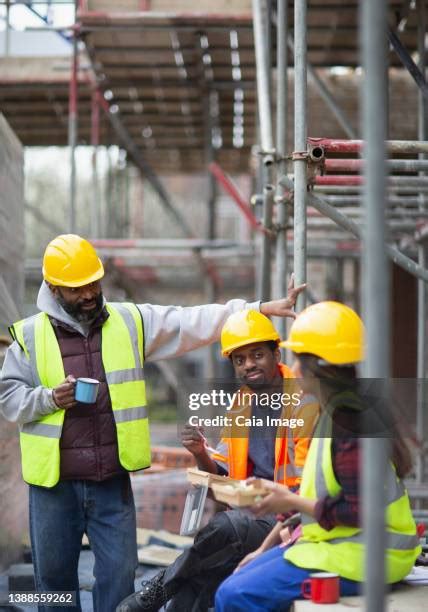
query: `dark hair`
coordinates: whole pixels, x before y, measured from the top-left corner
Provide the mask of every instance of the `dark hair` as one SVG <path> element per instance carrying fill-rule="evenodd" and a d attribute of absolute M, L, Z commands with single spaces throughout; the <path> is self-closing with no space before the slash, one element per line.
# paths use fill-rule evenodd
<path fill-rule="evenodd" d="M 310 354 L 298 354 L 298 358 L 300 362 L 302 375 L 308 371 L 320 381 L 321 386 L 328 389 L 335 394 L 352 390 L 362 410 L 367 407 L 367 399 L 370 404 L 369 416 L 373 417 L 371 423 L 380 424 L 384 431 L 388 432 L 392 439 L 391 452 L 391 459 L 396 469 L 397 474 L 401 479 L 412 470 L 412 457 L 408 446 L 401 432 L 403 428 L 400 424 L 400 417 L 381 397 L 372 402 L 372 398 L 365 398 L 357 377 L 356 367 L 352 365 L 341 366 L 321 363 L 319 358 Z M 340 406 L 341 411 L 350 411 L 355 409 L 346 406 L 346 400 Z M 360 436 L 364 438 L 363 430 L 359 430 Z M 357 411 L 360 423 L 363 419 Z M 372 433 L 370 426 L 368 430 Z"/>

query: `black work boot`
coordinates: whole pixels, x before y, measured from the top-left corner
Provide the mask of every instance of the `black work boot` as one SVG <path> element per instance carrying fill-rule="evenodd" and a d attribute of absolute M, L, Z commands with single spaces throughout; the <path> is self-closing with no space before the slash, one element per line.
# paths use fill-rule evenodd
<path fill-rule="evenodd" d="M 116 608 L 116 612 L 137 612 L 141 611 L 150 612 L 157 612 L 167 602 L 170 597 L 165 589 L 163 585 L 163 581 L 165 570 L 161 570 L 158 574 L 151 579 L 142 582 L 142 589 L 124 599 Z"/>

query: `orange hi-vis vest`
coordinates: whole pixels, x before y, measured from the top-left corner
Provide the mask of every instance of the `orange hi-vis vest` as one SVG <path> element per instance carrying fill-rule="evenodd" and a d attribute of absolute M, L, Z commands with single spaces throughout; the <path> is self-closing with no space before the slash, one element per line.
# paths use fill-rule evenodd
<path fill-rule="evenodd" d="M 275 442 L 275 455 L 274 480 L 290 487 L 299 486 L 301 479 L 303 468 L 315 425 L 319 415 L 319 405 L 313 396 L 302 395 L 298 405 L 286 405 L 278 416 L 282 419 L 304 419 L 304 425 L 293 428 L 280 425 L 277 430 Z M 237 425 L 235 421 L 230 427 L 223 428 L 221 440 L 217 446 L 216 453 L 211 455 L 211 458 L 225 468 L 231 478 L 243 480 L 250 476 L 248 456 L 249 442 L 249 426 Z M 245 418 L 250 418 L 252 409 L 250 398 L 254 393 L 249 387 L 245 386 L 240 389 L 232 407 L 228 414 L 233 419 L 236 415 L 241 415 Z M 283 364 L 279 364 L 279 369 L 284 380 L 283 393 L 291 396 L 299 392 L 293 372 L 289 367 Z"/>

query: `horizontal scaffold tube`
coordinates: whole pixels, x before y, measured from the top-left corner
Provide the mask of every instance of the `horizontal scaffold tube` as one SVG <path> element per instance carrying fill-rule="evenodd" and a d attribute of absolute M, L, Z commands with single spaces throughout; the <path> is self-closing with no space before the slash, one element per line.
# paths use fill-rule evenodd
<path fill-rule="evenodd" d="M 359 206 L 362 202 L 362 194 L 348 195 L 341 195 L 337 194 L 333 195 L 329 195 L 318 192 L 330 205 L 341 206 Z M 386 202 L 390 207 L 398 206 L 411 207 L 419 207 L 421 203 L 421 200 L 419 196 L 408 197 L 399 197 L 392 195 L 388 195 Z M 428 197 L 423 199 L 428 202 Z"/>
<path fill-rule="evenodd" d="M 330 205 L 321 198 L 311 193 L 307 193 L 307 202 L 323 214 L 334 221 L 338 225 L 351 233 L 361 240 L 362 234 L 362 230 L 360 226 L 337 210 L 337 209 Z M 395 248 L 390 245 L 386 244 L 385 248 L 388 255 L 392 261 L 413 275 L 428 282 L 428 271 Z M 280 180 L 281 184 L 289 191 L 294 191 L 294 182 L 284 175 Z"/>
<path fill-rule="evenodd" d="M 314 177 L 313 182 L 316 186 L 362 186 L 364 183 L 364 177 L 359 175 L 326 175 L 318 176 L 320 175 Z M 387 185 L 393 187 L 405 186 L 406 187 L 422 187 L 428 185 L 428 177 L 408 176 L 391 176 L 387 178 Z"/>
<path fill-rule="evenodd" d="M 415 232 L 420 224 L 424 220 L 417 218 L 409 218 L 405 220 L 402 218 L 393 218 L 387 217 L 385 221 L 389 230 L 393 232 Z M 333 220 L 325 217 L 318 211 L 313 211 L 311 214 L 309 209 L 307 227 L 308 231 L 320 231 L 333 230 L 337 227 L 337 223 Z M 345 214 L 341 212 L 342 216 L 346 216 L 347 220 L 357 219 L 359 225 L 364 220 L 363 217 L 357 214 Z"/>
<path fill-rule="evenodd" d="M 426 212 L 421 211 L 414 208 L 411 209 L 407 208 L 393 208 L 386 210 L 385 217 L 387 219 L 391 219 L 398 220 L 396 219 L 408 220 L 427 221 L 428 223 L 428 211 Z M 364 210 L 360 207 L 344 205 L 339 208 L 341 213 L 349 217 L 364 219 Z M 335 206 L 328 200 L 324 200 L 329 204 Z M 320 214 L 318 210 L 316 214 Z"/>
<path fill-rule="evenodd" d="M 336 185 L 347 186 L 355 186 L 364 184 L 364 180 L 362 176 L 358 175 L 319 175 L 314 177 L 313 183 L 318 186 L 332 186 Z"/>
<path fill-rule="evenodd" d="M 361 153 L 364 146 L 364 140 L 358 140 L 336 139 L 322 138 L 308 138 L 308 144 L 310 148 L 315 147 L 322 147 L 325 152 L 344 153 Z M 389 153 L 398 154 L 409 154 L 428 153 L 428 142 L 424 141 L 391 140 L 386 142 L 386 148 Z"/>
<path fill-rule="evenodd" d="M 323 162 L 323 166 L 327 172 L 361 172 L 364 168 L 365 162 L 361 159 L 336 159 L 325 159 Z M 389 171 L 411 172 L 428 171 L 428 160 L 404 159 L 393 159 L 386 162 L 387 167 Z"/>
<path fill-rule="evenodd" d="M 362 193 L 362 186 L 325 186 L 327 187 L 314 186 L 314 192 L 326 195 L 352 195 L 357 196 Z M 428 180 L 426 184 L 417 186 L 407 185 L 388 185 L 388 193 L 394 197 L 399 197 L 402 195 L 411 195 L 423 193 L 424 194 L 428 192 Z M 408 177 L 411 178 L 419 178 L 417 177 Z"/>

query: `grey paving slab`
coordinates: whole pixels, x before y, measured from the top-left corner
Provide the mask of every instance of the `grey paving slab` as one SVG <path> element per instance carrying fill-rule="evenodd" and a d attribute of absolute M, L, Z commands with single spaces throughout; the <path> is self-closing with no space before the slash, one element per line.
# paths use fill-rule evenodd
<path fill-rule="evenodd" d="M 78 572 L 79 572 L 80 595 L 81 601 L 82 612 L 93 612 L 92 589 L 94 582 L 93 572 L 94 558 L 92 551 L 88 550 L 82 550 L 80 555 Z M 6 606 L 2 604 L 7 601 L 8 591 L 8 577 L 5 573 L 0 575 L 0 612 L 35 612 L 36 606 Z M 141 589 L 141 581 L 150 579 L 158 572 L 160 568 L 146 565 L 139 565 L 136 572 L 135 590 Z"/>

